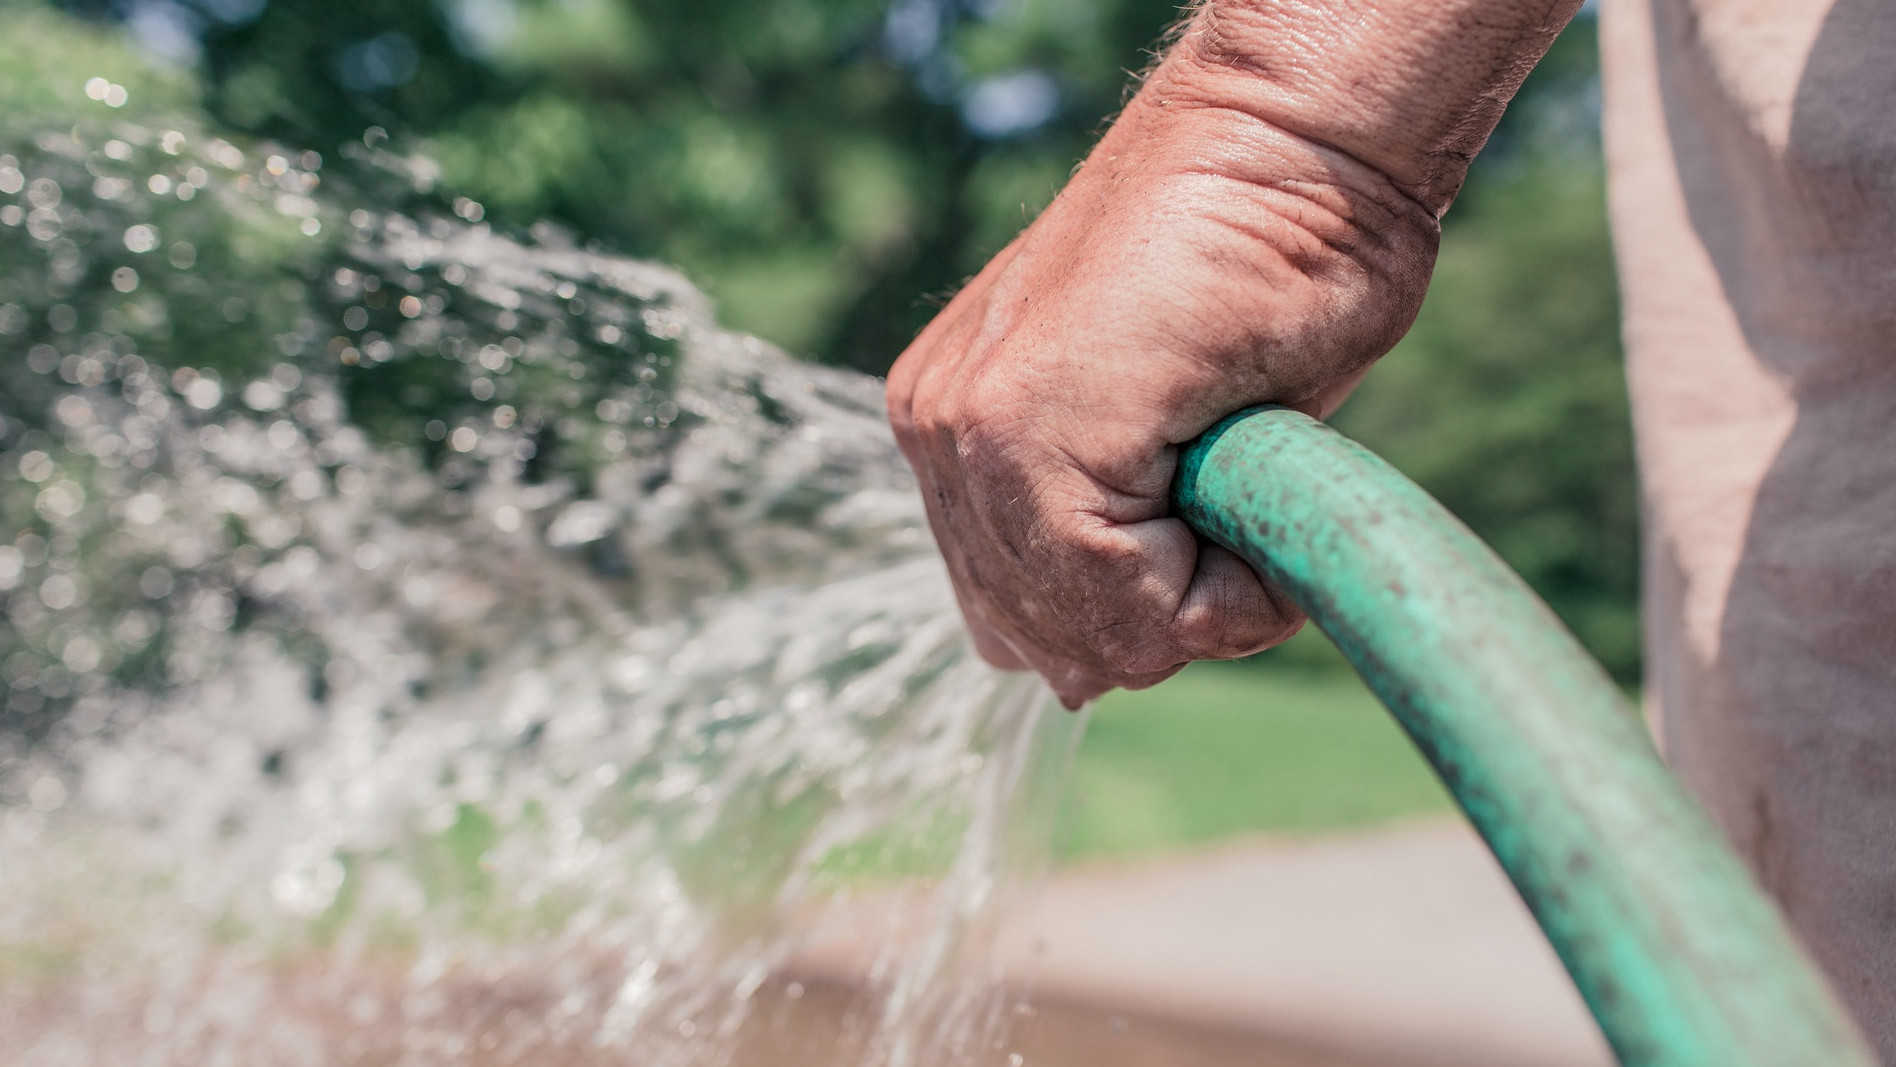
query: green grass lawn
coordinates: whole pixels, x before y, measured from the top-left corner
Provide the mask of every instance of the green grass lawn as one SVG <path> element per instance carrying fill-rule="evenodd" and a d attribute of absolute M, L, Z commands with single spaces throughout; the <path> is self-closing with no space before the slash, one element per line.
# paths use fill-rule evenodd
<path fill-rule="evenodd" d="M 1323 653 L 1304 646 L 1298 666 L 1199 663 L 1152 690 L 1111 693 L 1097 704 L 1079 751 L 1055 846 L 1065 860 L 1136 856 L 1257 832 L 1306 834 L 1337 831 L 1454 810 L 1446 792 L 1399 728 L 1351 672 L 1322 664 Z"/>

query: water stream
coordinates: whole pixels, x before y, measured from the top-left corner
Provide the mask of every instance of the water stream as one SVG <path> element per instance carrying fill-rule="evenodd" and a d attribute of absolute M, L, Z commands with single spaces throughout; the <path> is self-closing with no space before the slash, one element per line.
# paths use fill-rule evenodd
<path fill-rule="evenodd" d="M 873 380 L 805 364 L 715 325 L 707 302 L 674 272 L 583 248 L 551 228 L 510 236 L 482 224 L 480 205 L 434 197 L 427 163 L 393 153 L 374 130 L 342 160 L 222 139 L 100 77 L 0 117 L 0 670 L 0 1045 L 15 1064 L 725 1064 L 775 1040 L 781 1066 L 1004 1064 L 1007 1005 L 981 936 L 1036 863 L 1076 720 L 1050 710 L 1037 683 L 993 674 L 970 655 Z M 809 987 L 798 954 L 841 931 L 864 944 L 837 1022 L 798 1021 Z"/>

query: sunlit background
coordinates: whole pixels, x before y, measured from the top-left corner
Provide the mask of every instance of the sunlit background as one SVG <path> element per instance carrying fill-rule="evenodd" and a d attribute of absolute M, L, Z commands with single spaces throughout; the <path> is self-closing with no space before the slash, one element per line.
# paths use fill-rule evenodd
<path fill-rule="evenodd" d="M 0 578 L 10 592 L 5 735 L 44 735 L 92 671 L 197 684 L 217 670 L 163 643 L 201 623 L 218 635 L 281 622 L 238 592 L 197 595 L 190 564 L 164 563 L 164 544 L 90 604 L 116 613 L 110 637 L 47 629 L 46 614 L 87 607 L 46 560 L 94 550 L 52 531 L 112 482 L 66 481 L 47 433 L 83 437 L 92 414 L 40 431 L 26 412 L 105 373 L 57 339 L 100 320 L 133 336 L 152 325 L 110 317 L 153 293 L 172 301 L 163 344 L 143 355 L 182 368 L 150 385 L 190 415 L 244 405 L 262 426 L 305 394 L 301 360 L 334 360 L 344 420 L 377 444 L 419 457 L 449 507 L 472 508 L 507 535 L 544 508 L 554 549 L 585 548 L 587 565 L 618 582 L 638 567 L 602 555 L 604 513 L 477 493 L 483 463 L 513 464 L 525 486 L 565 478 L 601 495 L 593 481 L 681 417 L 672 364 L 677 330 L 641 311 L 657 289 L 559 282 L 559 311 L 501 308 L 419 363 L 397 329 L 480 295 L 479 267 L 433 258 L 400 291 L 382 289 L 375 262 L 334 259 L 325 241 L 398 242 L 400 229 L 347 203 L 384 204 L 445 225 L 479 225 L 530 244 L 672 264 L 713 299 L 718 320 L 815 363 L 880 374 L 944 299 L 1047 203 L 1115 109 L 1178 9 L 1159 0 L 81 0 L 54 5 L 4 0 L 9 61 L 0 64 L 0 136 L 39 136 L 75 115 L 159 117 L 193 129 L 190 147 L 109 141 L 59 181 L 134 219 L 93 303 L 36 289 L 58 260 L 57 196 L 28 183 L 27 144 L 0 144 L 0 224 L 53 259 L 0 262 L 0 416 L 5 533 Z M 1594 24 L 1583 15 L 1525 86 L 1448 218 L 1434 288 L 1416 327 L 1335 420 L 1433 492 L 1517 567 L 1624 685 L 1638 683 L 1636 505 L 1598 135 L 1599 92 Z M 1054 847 L 1072 865 L 1142 861 L 1255 834 L 1339 835 L 1447 812 L 1447 800 L 1412 751 L 1318 636 L 1241 664 L 1197 667 L 1156 690 L 1102 701 L 1082 743 Z M 234 574 L 288 560 L 307 527 L 272 545 L 258 501 L 204 498 L 205 515 L 246 515 Z M 229 185 L 271 220 L 197 232 L 180 204 L 247 167 L 260 185 Z M 351 437 L 325 446 L 310 429 L 311 468 L 344 492 Z M 385 542 L 351 558 L 364 573 L 428 554 Z M 332 340 L 294 325 L 312 313 L 344 327 Z M 164 509 L 130 483 L 118 511 Z M 175 533 L 216 544 L 222 517 Z M 356 680 L 340 666 L 317 669 L 318 687 Z M 163 151 L 163 174 L 117 176 Z M 554 319 L 588 324 L 574 344 Z"/>

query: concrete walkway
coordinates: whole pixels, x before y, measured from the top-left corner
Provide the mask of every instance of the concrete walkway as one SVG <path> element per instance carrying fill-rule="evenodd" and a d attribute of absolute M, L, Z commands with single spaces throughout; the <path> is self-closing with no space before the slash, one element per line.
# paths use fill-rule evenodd
<path fill-rule="evenodd" d="M 1202 1028 L 1272 1034 L 1292 1046 L 1326 1050 L 1350 1061 L 1444 1067 L 1605 1067 L 1614 1061 L 1549 947 L 1486 849 L 1464 823 L 1441 821 L 1340 838 L 1252 841 L 1154 862 L 1086 868 L 1057 873 L 1037 898 L 1008 919 L 1000 941 L 1010 980 L 1029 987 L 1034 1000 L 1107 1012 L 1116 1009 Z"/>

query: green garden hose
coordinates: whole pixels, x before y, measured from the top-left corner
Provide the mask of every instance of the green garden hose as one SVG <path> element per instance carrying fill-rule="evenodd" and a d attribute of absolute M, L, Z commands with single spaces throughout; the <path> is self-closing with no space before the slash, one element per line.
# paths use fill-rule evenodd
<path fill-rule="evenodd" d="M 1568 969 L 1623 1064 L 1646 1067 L 1874 1067 L 1875 1061 L 1772 905 L 1659 759 L 1641 720 L 1614 684 L 1517 575 L 1443 507 L 1384 461 L 1316 420 L 1282 408 L 1258 408 L 1229 417 L 1185 449 L 1173 495 L 1178 513 L 1204 536 L 1238 553 L 1292 597 L 1341 649 L 1431 762 L 1508 873 Z"/>

